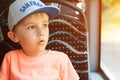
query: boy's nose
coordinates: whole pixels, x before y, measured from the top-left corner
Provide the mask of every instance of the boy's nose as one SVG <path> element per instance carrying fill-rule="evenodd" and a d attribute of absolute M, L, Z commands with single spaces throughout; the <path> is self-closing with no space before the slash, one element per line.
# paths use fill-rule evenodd
<path fill-rule="evenodd" d="M 37 27 L 37 35 L 38 37 L 43 35 L 43 30 L 40 26 L 38 29 Z"/>

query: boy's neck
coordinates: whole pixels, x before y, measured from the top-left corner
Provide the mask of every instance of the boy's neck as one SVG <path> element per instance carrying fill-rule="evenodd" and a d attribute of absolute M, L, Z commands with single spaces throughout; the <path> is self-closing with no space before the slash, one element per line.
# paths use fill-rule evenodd
<path fill-rule="evenodd" d="M 28 53 L 23 50 L 22 49 L 23 52 L 26 56 L 35 57 L 47 54 L 49 50 L 42 50 L 37 53 Z"/>

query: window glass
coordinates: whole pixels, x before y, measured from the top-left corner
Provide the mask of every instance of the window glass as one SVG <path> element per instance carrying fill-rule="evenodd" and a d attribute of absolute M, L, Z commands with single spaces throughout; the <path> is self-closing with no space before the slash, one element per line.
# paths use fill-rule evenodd
<path fill-rule="evenodd" d="M 120 58 L 120 0 L 102 0 L 102 22 L 101 37 L 101 67 L 106 74 L 110 79 L 111 80 L 120 80 L 120 62 L 119 64 Z"/>

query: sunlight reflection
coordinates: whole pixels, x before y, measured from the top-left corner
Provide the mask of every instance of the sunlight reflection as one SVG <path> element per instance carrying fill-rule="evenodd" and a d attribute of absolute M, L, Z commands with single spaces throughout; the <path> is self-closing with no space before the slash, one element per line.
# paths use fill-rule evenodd
<path fill-rule="evenodd" d="M 111 5 L 103 10 L 102 11 L 102 22 L 101 37 L 101 67 L 106 74 L 110 79 L 111 80 L 120 80 L 120 65 L 118 61 L 120 61 L 120 48 L 119 50 L 120 46 L 120 0 L 110 0 L 108 1 L 113 1 L 109 4 Z M 108 2 L 105 3 L 108 4 Z M 106 1 L 108 0 L 103 0 Z"/>
<path fill-rule="evenodd" d="M 106 28 L 102 29 L 102 40 L 101 38 L 102 42 L 104 42 L 108 43 L 106 42 L 110 43 L 108 42 L 115 43 L 120 43 L 120 25 L 114 24 L 109 24 L 105 25 L 105 27 Z"/>

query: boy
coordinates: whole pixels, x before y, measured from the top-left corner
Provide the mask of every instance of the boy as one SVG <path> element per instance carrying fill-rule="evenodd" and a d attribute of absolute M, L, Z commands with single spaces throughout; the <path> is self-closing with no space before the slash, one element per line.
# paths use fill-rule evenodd
<path fill-rule="evenodd" d="M 19 43 L 22 48 L 23 49 L 18 50 L 14 50 L 9 52 L 6 54 L 1 67 L 0 75 L 0 79 L 3 80 L 79 80 L 79 78 L 70 61 L 67 55 L 61 52 L 54 51 L 50 50 L 46 50 L 45 48 L 47 44 L 49 35 L 49 29 L 48 27 L 49 23 L 49 19 L 51 19 L 58 15 L 59 11 L 61 11 L 57 8 L 52 6 L 45 6 L 41 1 L 37 0 L 16 0 L 15 2 L 10 5 L 8 17 L 8 24 L 10 31 L 8 32 L 8 36 L 13 42 L 18 43 Z"/>

